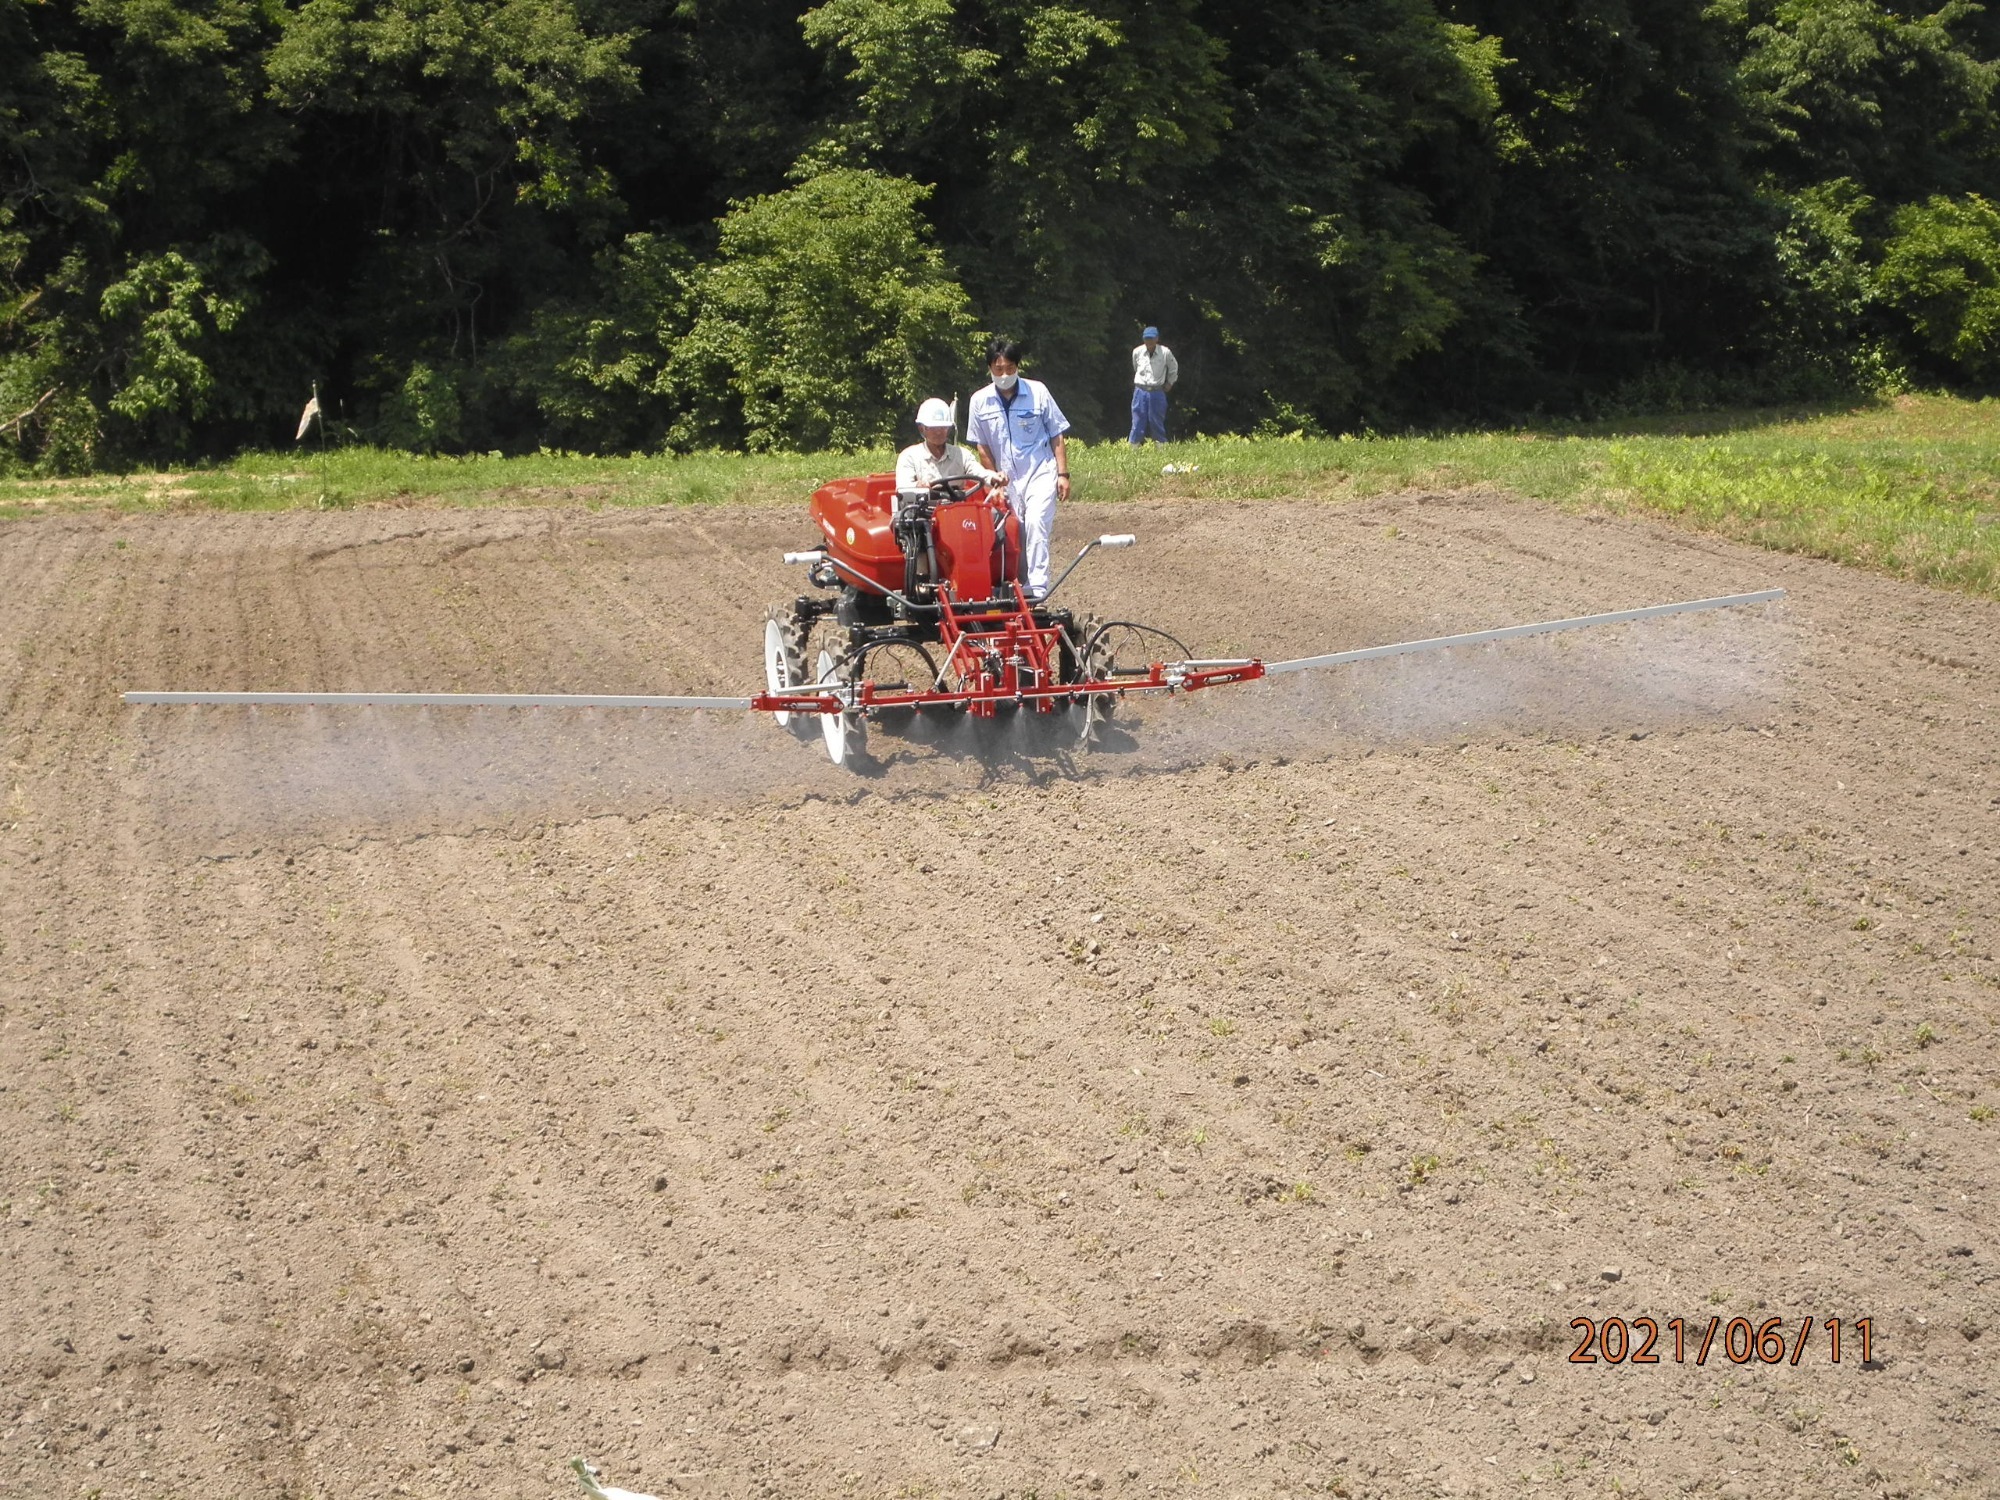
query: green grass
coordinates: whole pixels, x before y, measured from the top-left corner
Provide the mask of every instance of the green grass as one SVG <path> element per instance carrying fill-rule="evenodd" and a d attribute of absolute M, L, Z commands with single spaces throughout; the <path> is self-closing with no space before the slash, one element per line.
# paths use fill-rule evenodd
<path fill-rule="evenodd" d="M 731 455 L 596 457 L 551 453 L 509 458 L 495 456 L 431 457 L 364 447 L 334 448 L 323 459 L 308 447 L 293 452 L 247 454 L 222 467 L 66 479 L 0 481 L 0 519 L 55 509 L 107 508 L 126 513 L 197 509 L 242 511 L 355 507 L 546 505 L 626 506 L 796 503 L 823 479 L 893 463 L 893 455 Z"/>
<path fill-rule="evenodd" d="M 1492 488 L 1555 503 L 1662 515 L 1690 528 L 2000 598 L 2000 403 L 1929 395 L 1809 411 L 1752 411 L 1567 427 L 1391 438 L 1204 440 L 1133 452 L 1121 443 L 1099 443 L 1072 455 L 1079 500 L 1349 498 L 1406 489 Z M 800 504 L 818 480 L 888 467 L 891 454 L 591 458 L 553 454 L 513 458 L 422 458 L 370 449 L 345 449 L 328 456 L 325 477 L 309 452 L 249 455 L 219 468 L 56 481 L 0 480 L 0 519 L 88 507 L 123 511 L 379 506 Z"/>

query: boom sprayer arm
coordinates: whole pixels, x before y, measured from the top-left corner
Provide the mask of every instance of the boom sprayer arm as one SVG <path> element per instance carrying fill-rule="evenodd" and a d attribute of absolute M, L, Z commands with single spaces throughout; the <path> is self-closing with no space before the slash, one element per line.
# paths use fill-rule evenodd
<path fill-rule="evenodd" d="M 784 726 L 796 715 L 818 718 L 831 758 L 840 765 L 861 748 L 869 722 L 892 732 L 925 714 L 949 712 L 986 720 L 1004 712 L 1081 710 L 1084 743 L 1117 703 L 1133 695 L 1177 695 L 1292 673 L 1733 606 L 1775 603 L 1781 589 L 1703 599 L 1345 650 L 1269 664 L 1259 657 L 1202 658 L 1165 631 L 1130 621 L 1103 621 L 1048 604 L 1093 550 L 1135 546 L 1132 533 L 1101 534 L 1084 545 L 1044 595 L 1032 598 L 1024 586 L 1025 540 L 1020 515 L 976 476 L 952 476 L 913 492 L 898 492 L 896 475 L 886 473 L 832 480 L 817 488 L 808 507 L 819 545 L 782 554 L 824 598 L 805 596 L 771 607 L 763 621 L 764 692 L 741 696 L 476 692 L 136 691 L 124 695 L 134 705 L 227 705 L 244 707 L 625 709 L 764 712 Z"/>

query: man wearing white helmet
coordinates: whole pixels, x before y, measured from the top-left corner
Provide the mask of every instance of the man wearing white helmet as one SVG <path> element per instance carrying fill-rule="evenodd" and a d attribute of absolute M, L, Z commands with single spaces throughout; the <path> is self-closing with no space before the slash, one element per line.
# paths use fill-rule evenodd
<path fill-rule="evenodd" d="M 954 422 L 952 406 L 935 397 L 924 400 L 916 415 L 916 422 L 925 440 L 900 452 L 896 468 L 896 490 L 899 497 L 924 494 L 939 479 L 970 477 L 980 478 L 992 489 L 1004 488 L 1008 476 L 985 466 L 966 448 L 950 442 Z"/>

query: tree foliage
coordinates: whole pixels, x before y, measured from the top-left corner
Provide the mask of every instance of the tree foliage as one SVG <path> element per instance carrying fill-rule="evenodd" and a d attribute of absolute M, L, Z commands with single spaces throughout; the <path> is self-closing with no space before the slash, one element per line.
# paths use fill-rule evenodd
<path fill-rule="evenodd" d="M 1286 7 L 1192 0 L 0 0 L 0 463 L 56 470 L 190 458 L 284 439 L 313 380 L 346 430 L 427 450 L 852 445 L 893 430 L 917 395 L 967 386 L 976 327 L 1020 335 L 1083 433 L 1121 426 L 1128 349 L 1142 323 L 1160 322 L 1183 361 L 1176 421 L 1212 429 L 1377 427 L 1917 377 L 1976 383 L 1996 377 L 1995 209 L 2000 197 L 2000 19 L 1970 0 L 1914 8 L 1873 0 L 1300 0 Z"/>
<path fill-rule="evenodd" d="M 1985 379 L 2000 371 L 2000 211 L 1981 196 L 1936 197 L 1900 208 L 1893 217 L 1893 234 L 1885 249 L 1879 277 L 1883 300 L 1903 312 L 1926 351 L 1972 379 Z"/>
<path fill-rule="evenodd" d="M 974 331 L 964 290 L 950 274 L 917 211 L 927 191 L 917 184 L 860 169 L 836 168 L 817 173 L 789 190 L 737 203 L 721 222 L 718 252 L 695 286 L 696 320 L 670 357 L 665 378 L 682 397 L 686 415 L 675 436 L 690 444 L 741 443 L 751 448 L 854 448 L 882 439 L 923 398 L 969 368 Z"/>

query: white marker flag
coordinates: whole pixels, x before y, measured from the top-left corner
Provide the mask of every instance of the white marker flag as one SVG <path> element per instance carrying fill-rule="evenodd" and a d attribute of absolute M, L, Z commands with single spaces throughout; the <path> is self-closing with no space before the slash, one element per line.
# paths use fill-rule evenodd
<path fill-rule="evenodd" d="M 316 391 L 303 410 L 294 440 L 301 441 L 307 433 L 314 418 L 322 414 Z"/>

